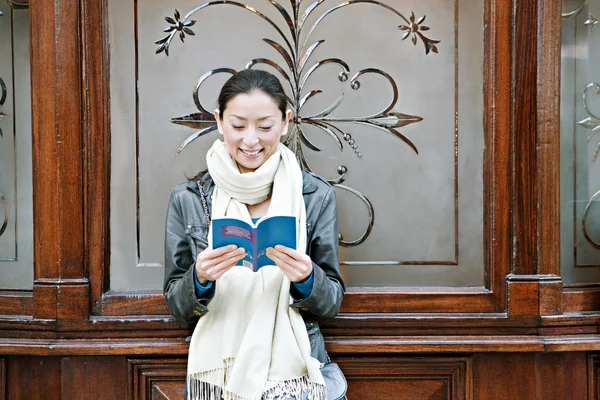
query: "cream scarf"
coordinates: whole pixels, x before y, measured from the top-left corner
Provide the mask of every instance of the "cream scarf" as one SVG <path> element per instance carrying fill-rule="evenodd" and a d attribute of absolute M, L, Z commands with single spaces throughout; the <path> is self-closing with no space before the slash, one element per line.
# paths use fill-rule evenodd
<path fill-rule="evenodd" d="M 294 396 L 300 399 L 303 393 L 307 393 L 310 400 L 325 399 L 325 388 L 319 361 L 311 357 L 311 348 L 305 324 L 297 309 L 291 308 L 290 282 L 279 268 L 273 265 L 264 267 L 255 273 L 245 268 L 236 266 L 223 275 L 217 282 L 215 296 L 208 306 L 209 312 L 199 320 L 191 339 L 187 374 L 188 396 L 195 400 L 255 400 Z M 207 154 L 208 169 L 216 185 L 212 200 L 212 217 L 234 217 L 252 222 L 246 204 L 257 204 L 271 197 L 268 215 L 292 215 L 297 217 L 297 250 L 304 252 L 306 248 L 306 213 L 303 199 L 301 171 L 293 153 L 280 143 L 277 150 L 259 169 L 251 173 L 241 174 L 222 141 L 217 140 Z M 209 233 L 209 243 L 212 247 L 212 227 Z"/>

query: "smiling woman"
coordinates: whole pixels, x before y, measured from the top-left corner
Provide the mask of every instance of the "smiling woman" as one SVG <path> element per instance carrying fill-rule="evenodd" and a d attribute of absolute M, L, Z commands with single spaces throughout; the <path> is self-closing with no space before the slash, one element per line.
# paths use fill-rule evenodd
<path fill-rule="evenodd" d="M 318 323 L 320 317 L 333 317 L 338 313 L 345 290 L 338 264 L 337 208 L 333 189 L 325 180 L 301 171 L 295 154 L 279 141 L 287 132 L 291 112 L 287 107 L 287 99 L 279 80 L 268 72 L 246 69 L 232 76 L 222 88 L 214 115 L 225 142 L 217 140 L 207 154 L 208 172 L 197 176 L 198 181 L 181 184 L 172 191 L 166 225 L 164 293 L 171 313 L 182 322 L 197 322 L 190 344 L 186 399 L 254 399 L 258 398 L 297 399 L 343 399 L 346 391 L 345 380 L 337 364 L 330 364 Z M 254 272 L 237 265 L 246 255 L 245 250 L 232 245 L 213 249 L 210 220 L 221 217 L 238 218 L 250 224 L 259 217 L 280 215 L 295 217 L 296 224 L 296 247 L 292 248 L 279 245 L 267 249 L 267 256 L 273 262 Z"/>

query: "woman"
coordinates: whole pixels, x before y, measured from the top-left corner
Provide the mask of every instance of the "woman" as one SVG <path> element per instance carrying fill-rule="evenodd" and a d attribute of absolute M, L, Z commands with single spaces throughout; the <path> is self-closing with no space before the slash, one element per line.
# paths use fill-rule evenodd
<path fill-rule="evenodd" d="M 291 112 L 287 107 L 287 99 L 279 80 L 267 72 L 256 70 L 243 70 L 230 78 L 222 88 L 214 115 L 224 141 L 217 140 L 207 154 L 208 171 L 197 176 L 196 180 L 178 185 L 172 190 L 166 224 L 164 293 L 171 313 L 179 320 L 197 324 L 190 344 L 186 390 L 192 399 L 325 399 L 327 371 L 321 368 L 329 362 L 317 319 L 332 318 L 338 313 L 345 290 L 339 269 L 337 254 L 338 235 L 335 193 L 325 180 L 301 171 L 294 154 L 279 142 L 287 132 Z M 244 249 L 231 246 L 212 249 L 210 225 L 211 218 L 228 216 L 251 221 L 266 215 L 293 215 L 297 221 L 297 248 L 276 247 L 266 250 L 274 265 L 262 267 L 257 273 L 235 265 L 245 256 Z"/>

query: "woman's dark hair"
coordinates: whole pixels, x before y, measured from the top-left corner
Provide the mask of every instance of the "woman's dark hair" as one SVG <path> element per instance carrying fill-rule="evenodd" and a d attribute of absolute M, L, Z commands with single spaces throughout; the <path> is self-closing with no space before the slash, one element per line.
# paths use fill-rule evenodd
<path fill-rule="evenodd" d="M 221 90 L 218 99 L 219 115 L 222 120 L 227 103 L 240 94 L 248 94 L 258 90 L 263 92 L 272 98 L 282 113 L 282 119 L 285 119 L 287 107 L 287 98 L 279 79 L 272 74 L 262 70 L 244 69 L 234 75 L 226 81 Z"/>

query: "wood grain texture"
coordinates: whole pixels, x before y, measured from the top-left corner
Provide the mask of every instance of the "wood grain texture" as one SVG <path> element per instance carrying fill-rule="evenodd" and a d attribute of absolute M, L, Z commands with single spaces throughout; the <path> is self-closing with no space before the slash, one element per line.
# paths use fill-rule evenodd
<path fill-rule="evenodd" d="M 561 38 L 560 34 L 562 1 L 556 0 L 539 0 L 537 13 L 539 13 L 537 54 L 537 77 L 536 154 L 537 196 L 538 210 L 536 230 L 536 240 L 538 244 L 538 250 L 537 273 L 560 275 L 560 191 L 559 185 L 560 179 L 560 86 Z"/>
<path fill-rule="evenodd" d="M 586 361 L 584 353 L 556 353 L 546 354 L 542 353 L 518 354 L 506 353 L 502 354 L 478 354 L 474 356 L 473 367 L 473 377 L 474 399 L 491 400 L 517 399 L 530 400 L 583 400 L 587 398 L 587 384 Z"/>
<path fill-rule="evenodd" d="M 63 357 L 61 360 L 61 400 L 74 400 L 85 399 L 104 400 L 127 399 L 127 366 L 125 357 L 89 357 Z"/>
<path fill-rule="evenodd" d="M 183 398 L 183 393 L 187 368 L 187 359 L 183 358 L 163 358 L 159 359 L 132 359 L 128 360 L 129 391 L 129 398 L 133 400 L 145 400 L 166 398 L 170 399 L 175 398 L 179 399 Z M 179 389 L 180 397 L 169 397 L 175 395 Z"/>
<path fill-rule="evenodd" d="M 585 353 L 554 353 L 550 354 L 536 354 L 535 357 L 536 366 L 535 367 L 537 399 L 544 400 L 585 400 L 588 398 L 586 393 L 587 379 L 587 372 L 586 357 Z"/>
<path fill-rule="evenodd" d="M 7 385 L 8 387 L 7 377 L 6 362 L 5 358 L 0 358 L 0 400 L 6 400 L 7 398 Z"/>
<path fill-rule="evenodd" d="M 89 315 L 89 298 L 84 267 L 83 171 L 82 110 L 82 81 L 80 59 L 80 2 L 76 0 L 63 0 L 48 2 L 38 2 L 30 8 L 31 40 L 32 127 L 34 251 L 34 317 L 40 319 L 87 319 Z"/>
<path fill-rule="evenodd" d="M 596 354 L 590 354 L 587 361 L 588 367 L 588 399 L 596 400 L 600 399 L 600 356 L 597 352 Z"/>
<path fill-rule="evenodd" d="M 83 122 L 85 151 L 84 196 L 85 223 L 87 236 L 85 245 L 87 272 L 90 279 L 92 312 L 96 315 L 102 315 L 102 294 L 109 289 L 110 278 L 109 274 L 110 244 L 109 226 L 110 216 L 110 161 L 110 78 L 107 9 L 107 2 L 103 0 L 89 0 L 82 3 L 82 36 L 83 50 L 82 67 L 83 89 L 82 100 L 84 112 Z"/>
<path fill-rule="evenodd" d="M 339 358 L 334 359 L 342 369 L 348 381 L 348 396 L 353 399 L 368 400 L 378 400 L 392 397 L 398 400 L 427 400 L 434 399 L 471 400 L 471 360 L 467 357 L 382 357 L 345 358 Z"/>
<path fill-rule="evenodd" d="M 600 285 L 583 285 L 585 286 L 569 287 L 563 289 L 563 309 L 565 313 L 599 311 L 600 311 Z"/>
<path fill-rule="evenodd" d="M 33 292 L 30 290 L 26 291 L 20 290 L 2 290 L 0 293 L 0 315 L 25 315 L 32 316 L 34 303 L 33 300 Z"/>
<path fill-rule="evenodd" d="M 8 358 L 7 369 L 7 382 L 9 382 L 7 389 L 7 398 L 11 400 L 53 400 L 60 399 L 61 393 L 61 384 L 60 359 L 56 357 L 11 357 Z"/>
<path fill-rule="evenodd" d="M 514 241 L 513 248 L 513 264 L 512 273 L 520 275 L 533 275 L 538 273 L 538 244 L 537 240 L 538 204 L 538 194 L 537 154 L 536 150 L 537 140 L 537 90 L 535 89 L 537 82 L 538 42 L 537 38 L 538 18 L 538 0 L 532 0 L 523 2 L 516 2 L 514 14 L 513 61 L 512 67 L 513 75 L 512 133 L 514 191 L 512 204 Z"/>
<path fill-rule="evenodd" d="M 154 386 L 152 388 L 152 400 L 183 400 L 183 394 L 185 381 L 171 381 L 159 382 Z"/>
<path fill-rule="evenodd" d="M 533 354 L 518 354 L 505 353 L 501 354 L 478 354 L 473 357 L 473 382 L 474 400 L 506 400 L 510 399 L 519 400 L 533 400 L 537 399 L 536 395 L 535 374 L 535 363 Z"/>
<path fill-rule="evenodd" d="M 515 238 L 514 245 L 513 274 L 560 274 L 559 242 L 560 238 L 559 222 L 560 218 L 559 184 L 560 180 L 559 162 L 560 156 L 560 35 L 556 32 L 561 23 L 560 15 L 561 3 L 556 0 L 534 0 L 515 3 L 513 51 L 513 97 L 512 118 L 514 166 L 513 226 Z"/>
<path fill-rule="evenodd" d="M 36 2 L 30 9 L 30 24 L 36 28 L 31 30 L 31 76 L 32 98 L 33 183 L 34 254 L 35 278 L 50 277 L 69 279 L 83 277 L 83 219 L 82 196 L 83 184 L 82 173 L 81 88 L 79 16 L 79 0 L 74 0 Z"/>
<path fill-rule="evenodd" d="M 498 312 L 506 310 L 506 276 L 510 272 L 512 244 L 510 224 L 511 218 L 511 202 L 512 190 L 510 132 L 511 76 L 510 72 L 511 54 L 511 31 L 506 27 L 511 26 L 512 5 L 510 0 L 486 1 L 484 16 L 484 41 L 491 50 L 484 52 L 484 120 L 484 132 L 486 146 L 484 150 L 484 211 L 484 248 L 487 265 L 484 277 L 487 286 L 492 292 L 493 300 Z"/>
<path fill-rule="evenodd" d="M 579 352 L 592 351 L 600 351 L 600 334 L 583 334 L 581 335 L 563 335 L 547 336 L 529 335 L 485 336 L 481 335 L 465 336 L 431 336 L 377 337 L 327 337 L 325 343 L 330 354 L 344 355 L 353 354 L 359 356 L 374 354 L 483 353 Z M 189 344 L 184 338 L 126 339 L 94 339 L 90 340 L 1 338 L 0 343 L 0 354 L 52 356 L 107 356 L 130 355 L 154 357 L 166 354 L 183 357 L 188 354 Z"/>

